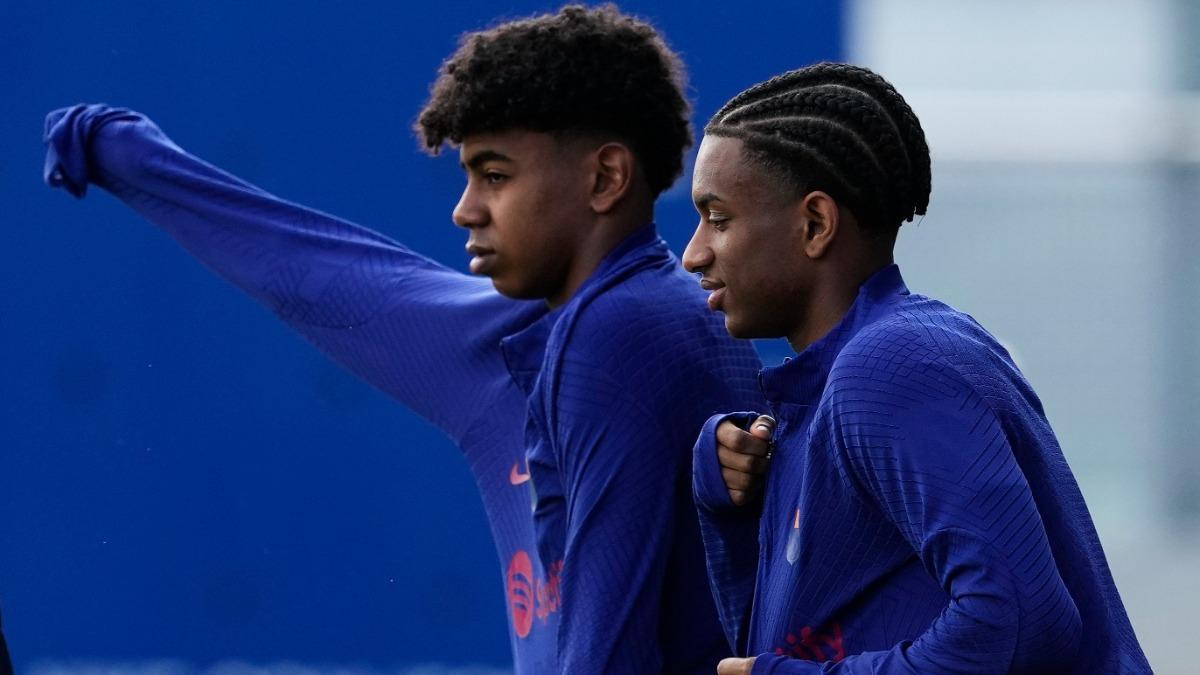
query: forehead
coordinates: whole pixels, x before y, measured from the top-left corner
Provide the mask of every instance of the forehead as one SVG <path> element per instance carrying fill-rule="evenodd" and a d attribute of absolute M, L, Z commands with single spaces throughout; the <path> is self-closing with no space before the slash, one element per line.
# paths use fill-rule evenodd
<path fill-rule="evenodd" d="M 503 131 L 475 133 L 465 137 L 459 147 L 460 161 L 467 165 L 475 158 L 485 153 L 490 156 L 499 155 L 513 162 L 540 162 L 545 161 L 561 153 L 564 145 L 555 135 L 545 132 L 515 129 Z"/>
<path fill-rule="evenodd" d="M 697 195 L 704 194 L 713 194 L 724 200 L 734 199 L 738 197 L 753 198 L 760 196 L 766 183 L 763 171 L 747 160 L 741 139 L 718 136 L 706 135 L 702 140 L 698 153 L 693 175 L 693 193 Z"/>

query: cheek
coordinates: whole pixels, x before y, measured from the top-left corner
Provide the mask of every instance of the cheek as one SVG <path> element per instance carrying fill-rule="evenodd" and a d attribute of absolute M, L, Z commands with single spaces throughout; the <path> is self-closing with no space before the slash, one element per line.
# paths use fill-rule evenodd
<path fill-rule="evenodd" d="M 528 250 L 539 245 L 538 228 L 539 220 L 537 214 L 536 204 L 530 204 L 529 194 L 514 191 L 497 199 L 492 211 L 493 219 L 492 241 L 497 248 L 501 250 L 506 258 L 518 259 L 528 255 Z"/>
<path fill-rule="evenodd" d="M 724 249 L 718 252 L 718 259 L 727 284 L 740 295 L 749 297 L 758 292 L 763 281 L 771 275 L 772 255 L 768 247 L 746 239 L 734 239 L 728 241 Z"/>
<path fill-rule="evenodd" d="M 767 318 L 778 313 L 796 300 L 798 288 L 795 262 L 782 252 L 767 246 L 756 245 L 736 256 L 725 270 L 728 289 L 728 306 L 735 319 L 741 317 L 752 321 L 754 316 Z"/>
<path fill-rule="evenodd" d="M 554 290 L 559 268 L 566 257 L 564 253 L 568 246 L 565 242 L 562 224 L 553 218 L 554 214 L 537 209 L 521 207 L 507 212 L 508 219 L 502 226 L 497 222 L 497 247 L 502 250 L 503 261 L 493 279 L 498 289 L 513 297 L 543 297 Z"/>

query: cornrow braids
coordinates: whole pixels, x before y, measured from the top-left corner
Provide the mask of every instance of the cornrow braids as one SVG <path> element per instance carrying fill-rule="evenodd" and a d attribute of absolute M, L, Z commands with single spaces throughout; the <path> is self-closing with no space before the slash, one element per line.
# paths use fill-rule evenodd
<path fill-rule="evenodd" d="M 869 69 L 847 64 L 825 62 L 789 72 L 748 88 L 725 104 L 708 123 L 704 133 L 741 139 L 752 158 L 791 181 L 804 193 L 823 189 L 855 212 L 866 231 L 894 232 L 904 222 L 926 213 L 931 187 L 930 155 L 923 131 L 915 114 L 891 84 Z"/>

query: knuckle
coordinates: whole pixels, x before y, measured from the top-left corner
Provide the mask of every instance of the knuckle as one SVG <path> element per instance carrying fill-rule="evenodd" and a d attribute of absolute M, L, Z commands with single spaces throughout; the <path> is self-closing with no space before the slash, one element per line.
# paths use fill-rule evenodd
<path fill-rule="evenodd" d="M 744 431 L 738 430 L 738 435 L 733 439 L 734 443 L 734 449 L 743 454 L 745 454 L 752 451 L 753 447 L 754 437 Z"/>
<path fill-rule="evenodd" d="M 724 468 L 734 468 L 740 456 L 729 449 L 722 446 L 723 447 L 718 448 L 718 463 Z"/>

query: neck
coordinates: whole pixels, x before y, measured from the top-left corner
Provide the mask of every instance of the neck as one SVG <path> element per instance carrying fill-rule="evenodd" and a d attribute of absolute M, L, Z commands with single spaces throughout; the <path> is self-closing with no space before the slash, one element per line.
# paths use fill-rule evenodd
<path fill-rule="evenodd" d="M 828 334 L 844 319 L 857 298 L 861 287 L 869 278 L 892 262 L 892 257 L 889 250 L 886 255 L 875 256 L 851 270 L 833 270 L 828 279 L 818 282 L 815 291 L 808 299 L 806 316 L 787 337 L 792 349 L 799 353 Z"/>
<path fill-rule="evenodd" d="M 645 214 L 644 218 L 604 219 L 591 228 L 575 251 L 563 285 L 558 292 L 546 299 L 550 308 L 556 308 L 568 302 L 582 286 L 595 272 L 607 256 L 623 241 L 643 226 L 651 222 L 652 214 Z"/>
<path fill-rule="evenodd" d="M 857 288 L 846 284 L 818 289 L 808 298 L 808 310 L 804 319 L 787 337 L 789 344 L 796 353 L 801 353 L 808 347 L 829 333 L 845 316 L 857 297 Z"/>

